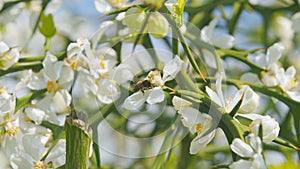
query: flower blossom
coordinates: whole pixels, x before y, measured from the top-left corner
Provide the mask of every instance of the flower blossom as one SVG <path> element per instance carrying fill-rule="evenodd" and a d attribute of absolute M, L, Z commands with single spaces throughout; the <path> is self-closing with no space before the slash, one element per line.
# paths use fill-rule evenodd
<path fill-rule="evenodd" d="M 162 102 L 165 98 L 164 93 L 161 87 L 168 81 L 173 80 L 177 74 L 181 69 L 183 62 L 177 55 L 176 57 L 166 64 L 163 70 L 163 76 L 161 76 L 161 74 L 159 70 L 149 72 L 148 76 L 145 80 L 149 81 L 152 87 L 150 89 L 143 91 L 138 91 L 133 94 L 125 99 L 123 106 L 125 108 L 129 110 L 135 110 L 145 103 L 146 102 L 150 104 L 154 104 Z"/>
<path fill-rule="evenodd" d="M 262 143 L 259 137 L 251 133 L 246 138 L 246 140 L 250 143 L 248 144 L 246 143 L 239 138 L 235 138 L 232 142 L 230 146 L 231 150 L 235 153 L 241 157 L 245 158 L 249 158 L 249 160 L 246 160 L 242 159 L 232 163 L 229 167 L 231 169 L 237 169 L 241 168 L 241 166 L 246 169 L 266 169 L 266 168 L 263 157 L 262 156 Z"/>

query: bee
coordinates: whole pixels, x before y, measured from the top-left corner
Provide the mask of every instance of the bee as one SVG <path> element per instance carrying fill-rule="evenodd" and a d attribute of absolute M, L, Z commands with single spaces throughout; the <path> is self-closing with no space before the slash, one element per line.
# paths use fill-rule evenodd
<path fill-rule="evenodd" d="M 144 90 L 151 89 L 154 87 L 152 83 L 148 80 L 147 79 L 145 80 L 141 80 L 136 83 L 134 87 L 134 92 L 136 92 L 141 91 L 144 95 Z"/>

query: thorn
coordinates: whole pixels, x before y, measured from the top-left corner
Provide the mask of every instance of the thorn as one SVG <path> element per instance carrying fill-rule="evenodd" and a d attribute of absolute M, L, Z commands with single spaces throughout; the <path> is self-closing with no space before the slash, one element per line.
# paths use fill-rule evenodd
<path fill-rule="evenodd" d="M 174 95 L 178 93 L 175 91 L 171 91 L 173 92 L 169 92 L 169 94 L 174 94 Z"/>
<path fill-rule="evenodd" d="M 101 16 L 100 15 L 99 19 L 103 19 L 109 15 L 107 14 L 105 14 Z"/>
<path fill-rule="evenodd" d="M 206 83 L 207 83 L 207 82 L 203 74 L 202 75 L 201 71 L 199 75 L 202 80 Z"/>
<path fill-rule="evenodd" d="M 210 167 L 212 168 L 219 168 L 215 165 L 213 166 Z"/>

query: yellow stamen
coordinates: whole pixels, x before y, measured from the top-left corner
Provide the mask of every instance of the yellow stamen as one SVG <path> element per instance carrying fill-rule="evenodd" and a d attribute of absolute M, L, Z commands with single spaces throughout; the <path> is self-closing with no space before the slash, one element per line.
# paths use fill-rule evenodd
<path fill-rule="evenodd" d="M 290 81 L 288 83 L 289 86 L 296 87 L 298 86 L 298 82 L 297 79 L 293 78 L 295 79 L 293 79 Z"/>
<path fill-rule="evenodd" d="M 203 131 L 203 125 L 201 123 L 197 123 L 199 124 L 196 124 L 196 130 L 200 135 Z"/>
<path fill-rule="evenodd" d="M 31 119 L 27 116 L 25 116 L 24 119 L 25 122 L 31 122 L 33 120 Z"/>
<path fill-rule="evenodd" d="M 48 81 L 47 84 L 46 89 L 47 87 L 47 91 L 50 93 L 53 93 L 57 91 L 59 88 L 59 86 L 56 82 L 52 81 Z"/>
<path fill-rule="evenodd" d="M 102 69 L 105 69 L 106 68 L 106 64 L 104 58 L 102 56 L 100 59 L 100 65 Z"/>
<path fill-rule="evenodd" d="M 14 59 L 10 56 L 11 55 L 6 54 L 3 56 L 8 60 L 10 61 Z"/>
<path fill-rule="evenodd" d="M 46 168 L 43 161 L 37 161 L 39 162 L 34 162 L 34 169 L 45 169 Z"/>
<path fill-rule="evenodd" d="M 79 59 L 75 61 L 70 64 L 70 67 L 75 70 L 77 70 L 80 65 L 81 61 Z"/>
<path fill-rule="evenodd" d="M 7 129 L 7 133 L 9 136 L 13 136 L 17 134 L 19 130 L 20 129 L 16 126 L 13 126 Z"/>
<path fill-rule="evenodd" d="M 0 95 L 2 95 L 7 89 L 6 85 L 5 87 L 4 85 L 1 89 L 0 87 Z"/>
<path fill-rule="evenodd" d="M 110 4 L 115 6 L 124 1 L 125 0 L 109 0 L 109 2 Z"/>

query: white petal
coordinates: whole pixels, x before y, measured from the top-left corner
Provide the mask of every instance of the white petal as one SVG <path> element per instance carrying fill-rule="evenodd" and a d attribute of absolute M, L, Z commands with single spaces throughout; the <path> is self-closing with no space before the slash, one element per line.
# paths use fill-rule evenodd
<path fill-rule="evenodd" d="M 224 74 L 223 72 L 220 72 L 216 74 L 216 91 L 218 95 L 218 99 L 219 97 L 221 104 L 222 102 L 222 107 L 225 107 L 225 101 L 222 90 L 222 81 Z"/>
<path fill-rule="evenodd" d="M 152 89 L 147 99 L 147 103 L 152 104 L 160 103 L 160 102 L 164 101 L 164 97 L 165 98 L 163 90 L 159 87 L 155 87 L 157 88 Z"/>
<path fill-rule="evenodd" d="M 43 62 L 44 72 L 45 75 L 49 80 L 54 81 L 58 80 L 59 74 L 60 70 L 61 72 L 62 62 L 58 62 L 56 56 L 53 55 L 49 53 L 48 52 Z"/>
<path fill-rule="evenodd" d="M 171 61 L 166 64 L 163 70 L 163 81 L 168 81 L 174 79 L 175 77 L 181 69 L 182 67 L 183 61 L 177 56 L 175 56 L 175 58 L 171 60 Z"/>
<path fill-rule="evenodd" d="M 216 69 L 217 67 L 214 55 L 213 54 L 213 53 L 205 49 L 203 49 L 203 54 L 205 62 L 209 67 Z"/>
<path fill-rule="evenodd" d="M 106 13 L 112 10 L 112 8 L 110 4 L 105 0 L 94 0 L 95 6 L 97 10 L 101 13 Z"/>
<path fill-rule="evenodd" d="M 208 145 L 206 144 L 209 144 L 214 137 L 215 135 L 215 130 L 212 131 L 212 132 L 203 137 L 198 136 L 193 139 L 190 146 L 190 154 L 195 154 L 202 150 L 203 149 Z"/>
<path fill-rule="evenodd" d="M 245 112 L 245 113 L 249 113 L 255 110 L 257 107 L 260 101 L 260 97 L 248 86 L 242 86 L 244 87 L 240 90 L 243 90 L 244 94 L 243 101 L 241 105 L 241 110 Z"/>
<path fill-rule="evenodd" d="M 247 141 L 249 138 L 249 142 L 251 146 L 255 151 L 257 154 L 261 154 L 262 152 L 262 146 L 261 139 L 257 136 L 256 136 L 252 133 L 250 134 L 246 137 Z"/>
<path fill-rule="evenodd" d="M 176 96 L 174 96 L 172 100 L 172 103 L 175 109 L 176 110 L 180 110 L 184 108 L 192 107 L 192 103 L 186 100 Z"/>
<path fill-rule="evenodd" d="M 55 168 L 56 168 L 64 164 L 65 162 L 65 158 L 66 144 L 66 140 L 64 139 L 60 139 L 52 150 L 47 157 L 45 161 L 47 163 L 52 161 Z"/>
<path fill-rule="evenodd" d="M 0 55 L 1 55 L 9 50 L 9 48 L 7 44 L 5 42 L 1 41 L 0 42 Z"/>
<path fill-rule="evenodd" d="M 41 136 L 33 134 L 28 134 L 23 136 L 22 141 L 25 152 L 29 154 L 35 161 L 39 161 L 42 156 L 45 152 L 46 149 L 45 148 L 43 142 L 42 144 L 42 140 Z"/>
<path fill-rule="evenodd" d="M 45 112 L 41 110 L 36 108 L 29 107 L 25 109 L 25 112 L 27 116 L 31 119 L 37 124 L 41 124 L 41 123 L 45 117 Z"/>
<path fill-rule="evenodd" d="M 22 166 L 22 169 L 32 169 L 34 167 L 32 163 L 29 162 L 27 158 L 16 155 L 12 155 L 10 160 L 11 160 L 10 162 L 12 166 L 12 168 L 17 169 L 21 166 Z"/>
<path fill-rule="evenodd" d="M 173 6 L 174 4 L 178 4 L 177 0 L 167 0 L 165 3 L 165 5 L 172 15 L 174 15 L 175 14 Z"/>
<path fill-rule="evenodd" d="M 189 108 L 184 108 L 178 111 L 178 113 L 182 115 L 182 119 L 183 125 L 189 128 L 192 133 L 194 133 L 199 132 L 196 130 L 196 126 L 197 124 L 201 124 L 203 129 L 202 133 L 198 133 L 201 134 L 205 133 L 208 129 L 210 129 L 212 125 L 212 117 L 209 115 L 204 113 L 200 113 L 199 110 L 196 109 L 191 107 L 187 107 Z"/>
<path fill-rule="evenodd" d="M 132 110 L 136 110 L 145 103 L 146 99 L 148 95 L 145 90 L 145 93 L 139 92 L 137 92 L 126 98 L 123 104 L 123 106 L 125 109 Z"/>
<path fill-rule="evenodd" d="M 250 126 L 250 128 L 251 132 L 258 136 L 259 130 L 260 125 L 262 125 L 263 131 L 263 142 L 269 143 L 270 142 L 277 138 L 279 134 L 280 128 L 278 122 L 274 119 L 267 115 L 268 116 L 261 116 L 258 118 L 254 119 Z"/>
<path fill-rule="evenodd" d="M 252 168 L 255 169 L 267 169 L 265 163 L 264 159 L 263 158 L 260 154 L 255 154 L 253 158 L 254 160 L 252 162 Z"/>
<path fill-rule="evenodd" d="M 118 86 L 110 80 L 106 79 L 102 80 L 99 83 L 97 95 L 97 97 L 102 103 L 109 104 L 115 101 L 119 98 L 120 94 L 121 94 Z"/>
<path fill-rule="evenodd" d="M 233 47 L 235 42 L 235 38 L 232 36 L 228 34 L 222 33 L 214 33 L 212 37 L 211 38 L 212 43 L 216 46 L 222 48 L 229 49 Z"/>
<path fill-rule="evenodd" d="M 168 32 L 169 28 L 169 24 L 165 17 L 161 14 L 157 12 L 152 12 L 154 13 L 151 13 L 148 23 L 149 25 L 148 30 L 151 35 L 156 38 L 161 38 L 166 36 Z"/>
<path fill-rule="evenodd" d="M 127 25 L 132 31 L 139 31 L 141 28 L 143 24 L 146 17 L 146 15 L 144 11 L 143 10 L 136 7 L 133 7 L 126 11 L 126 16 L 123 21 L 123 24 Z"/>
<path fill-rule="evenodd" d="M 296 74 L 296 70 L 294 66 L 290 66 L 285 72 L 285 76 L 286 76 L 288 80 L 292 80 L 295 76 Z"/>
<path fill-rule="evenodd" d="M 206 42 L 208 43 L 212 43 L 211 38 L 214 32 L 215 26 L 217 25 L 218 19 L 219 18 L 216 18 L 210 22 L 209 25 L 204 27 L 201 31 L 201 39 Z"/>
<path fill-rule="evenodd" d="M 286 91 L 287 95 L 294 100 L 300 102 L 300 91 Z"/>
<path fill-rule="evenodd" d="M 71 96 L 67 90 L 62 89 L 55 93 L 55 94 L 52 99 L 51 109 L 55 112 L 60 113 L 64 112 L 66 111 L 68 106 L 70 105 L 71 101 Z"/>
<path fill-rule="evenodd" d="M 240 139 L 239 138 L 235 138 L 232 142 L 232 144 L 230 146 L 231 150 L 237 154 L 238 155 L 242 157 L 252 157 L 254 154 L 254 152 L 250 145 L 247 144 Z"/>
<path fill-rule="evenodd" d="M 285 49 L 283 45 L 280 43 L 276 43 L 274 44 L 270 47 L 268 48 L 266 56 L 267 62 L 266 62 L 268 67 L 272 64 L 276 62 L 281 56 L 284 49 Z"/>
<path fill-rule="evenodd" d="M 292 17 L 292 27 L 296 32 L 300 32 L 300 12 L 295 13 Z"/>
<path fill-rule="evenodd" d="M 0 67 L 0 69 L 5 70 L 6 70 L 12 66 L 17 62 L 18 62 L 18 60 L 20 56 L 19 49 L 15 48 L 13 48 L 9 50 L 7 54 L 4 55 L 8 56 L 3 58 L 3 57 L 0 59 L 5 61 L 5 65 Z"/>
<path fill-rule="evenodd" d="M 46 82 L 44 78 L 44 70 L 42 70 L 38 73 L 37 73 L 29 72 L 31 73 L 27 76 L 29 76 L 29 78 L 28 82 L 27 87 L 33 90 L 38 90 L 45 89 L 46 87 Z"/>
<path fill-rule="evenodd" d="M 58 80 L 58 84 L 66 89 L 70 86 L 73 81 L 74 77 L 74 72 L 72 68 L 68 66 L 64 65 L 62 68 L 62 69 L 59 76 L 60 76 Z"/>
<path fill-rule="evenodd" d="M 222 107 L 224 106 L 220 100 L 220 99 L 217 94 L 217 92 L 216 94 L 213 90 L 206 86 L 206 91 L 209 96 L 211 99 L 213 101 L 217 104 Z"/>
<path fill-rule="evenodd" d="M 237 104 L 242 98 L 242 97 L 244 94 L 244 90 L 240 89 L 242 90 L 238 90 L 236 94 L 235 94 L 233 99 L 229 101 L 229 102 L 226 108 L 227 108 L 226 110 L 229 114 Z"/>
<path fill-rule="evenodd" d="M 242 75 L 240 79 L 242 80 L 240 81 L 249 82 L 254 84 L 258 84 L 262 85 L 257 75 L 253 73 L 246 73 Z"/>
<path fill-rule="evenodd" d="M 243 166 L 243 169 L 253 169 L 251 168 L 252 166 L 252 162 L 250 161 L 244 160 L 242 159 L 237 161 L 232 163 L 229 167 L 231 169 L 241 169 L 241 166 Z"/>

